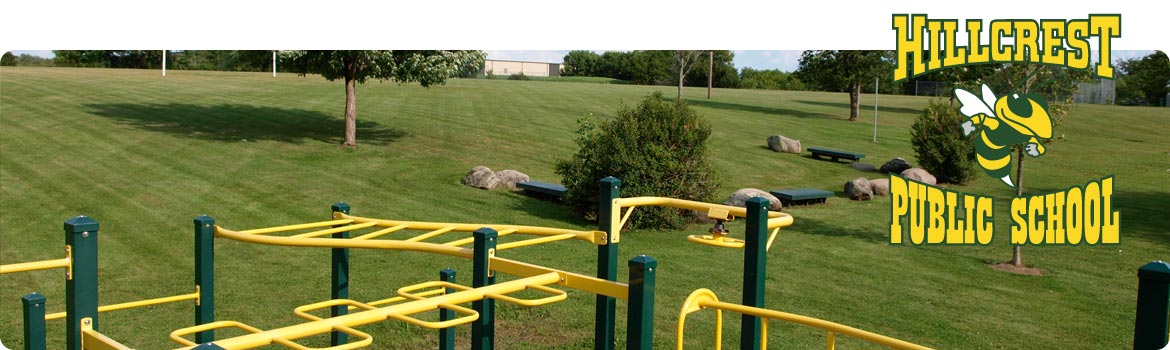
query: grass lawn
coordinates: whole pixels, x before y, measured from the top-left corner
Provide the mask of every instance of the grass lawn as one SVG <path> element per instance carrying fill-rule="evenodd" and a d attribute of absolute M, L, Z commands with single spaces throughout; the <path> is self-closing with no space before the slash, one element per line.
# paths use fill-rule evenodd
<path fill-rule="evenodd" d="M 583 229 L 596 227 L 560 206 L 512 193 L 465 188 L 458 181 L 471 166 L 521 170 L 537 180 L 555 182 L 554 162 L 575 152 L 576 120 L 588 115 L 605 118 L 656 89 L 674 97 L 674 88 L 570 82 L 458 79 L 426 90 L 414 84 L 368 83 L 358 88 L 358 149 L 338 149 L 343 127 L 344 83 L 284 74 L 170 71 L 164 79 L 158 71 L 5 67 L 0 70 L 0 264 L 62 257 L 62 221 L 81 213 L 100 221 L 100 302 L 108 304 L 193 292 L 192 217 L 208 213 L 226 228 L 245 229 L 324 220 L 336 200 L 351 203 L 354 215 L 405 220 L 518 224 Z M 987 247 L 893 246 L 888 243 L 889 197 L 856 203 L 840 195 L 844 182 L 860 176 L 879 177 L 847 166 L 768 150 L 764 139 L 775 133 L 801 140 L 805 147 L 826 147 L 864 153 L 875 166 L 900 155 L 914 163 L 908 128 L 928 98 L 882 95 L 878 112 L 878 143 L 872 143 L 872 96 L 863 97 L 861 121 L 848 122 L 848 96 L 836 93 L 717 89 L 708 101 L 705 89 L 687 89 L 691 104 L 714 126 L 710 148 L 726 195 L 741 187 L 768 189 L 811 187 L 838 192 L 825 205 L 785 208 L 795 219 L 768 256 L 767 308 L 818 317 L 940 349 L 1114 349 L 1131 347 L 1138 267 L 1153 259 L 1170 259 L 1170 139 L 1165 136 L 1170 108 L 1079 105 L 1056 132 L 1065 139 L 1048 145 L 1047 155 L 1025 161 L 1024 189 L 1035 195 L 1115 175 L 1114 206 L 1121 211 L 1122 246 L 1023 247 L 1025 263 L 1048 272 L 1042 277 L 1007 274 L 986 266 L 1010 258 L 1008 202 L 1015 191 L 984 175 L 954 190 L 996 196 L 996 240 Z M 268 329 L 300 322 L 290 311 L 300 305 L 328 299 L 329 250 L 262 246 L 217 240 L 217 317 Z M 687 243 L 684 237 L 707 229 L 697 225 L 685 232 L 639 231 L 624 234 L 619 262 L 644 253 L 659 259 L 655 347 L 673 347 L 679 306 L 692 289 L 711 288 L 725 301 L 740 301 L 742 252 Z M 497 344 L 504 349 L 584 349 L 592 345 L 593 295 L 569 290 L 570 300 L 532 310 L 503 304 L 497 314 Z M 471 283 L 468 261 L 409 252 L 353 251 L 351 298 L 370 301 L 390 296 L 397 287 L 435 279 L 440 268 L 456 267 L 462 283 Z M 178 303 L 101 314 L 101 332 L 138 349 L 174 348 L 166 334 L 192 324 L 192 305 Z M 47 296 L 50 313 L 65 309 L 62 271 L 0 275 L 0 338 L 10 349 L 22 348 L 20 297 L 35 290 Z M 593 275 L 595 249 L 584 242 L 569 241 L 501 252 L 501 256 Z M 430 348 L 436 346 L 435 333 L 394 320 L 362 328 L 375 336 L 375 348 Z M 772 323 L 769 344 L 778 349 L 822 347 L 825 335 L 812 329 Z M 713 317 L 708 312 L 688 319 L 688 348 L 711 349 Z M 64 321 L 49 321 L 49 348 L 63 348 Z M 738 347 L 738 320 L 729 314 L 725 346 Z M 624 302 L 618 302 L 618 346 L 624 347 Z M 470 332 L 464 325 L 457 334 L 464 344 Z M 318 336 L 307 345 L 323 346 L 328 338 Z M 844 339 L 842 348 L 856 348 L 860 342 Z M 728 227 L 741 236 L 742 221 Z"/>

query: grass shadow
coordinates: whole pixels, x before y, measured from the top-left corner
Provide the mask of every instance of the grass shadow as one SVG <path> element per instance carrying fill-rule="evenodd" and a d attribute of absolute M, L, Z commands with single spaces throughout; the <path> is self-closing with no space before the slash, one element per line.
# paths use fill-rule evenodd
<path fill-rule="evenodd" d="M 1166 206 L 1167 198 L 1170 198 L 1170 193 L 1154 191 L 1145 192 L 1123 191 L 1118 191 L 1115 183 L 1111 204 L 1113 210 L 1119 212 L 1121 243 L 1125 243 L 1126 239 L 1135 238 L 1157 243 L 1170 242 L 1170 230 L 1166 230 L 1170 225 L 1170 207 Z M 1028 193 L 1025 195 L 1035 195 L 1062 192 L 1068 188 L 1050 188 Z"/>
<path fill-rule="evenodd" d="M 875 243 L 889 243 L 888 231 L 879 229 L 880 226 L 870 226 L 873 228 L 863 229 L 853 229 L 833 224 L 832 222 L 808 217 L 801 217 L 793 226 L 791 229 L 805 234 L 836 237 L 849 237 L 856 238 Z M 838 196 L 843 196 L 844 194 L 840 192 L 834 192 Z"/>
<path fill-rule="evenodd" d="M 535 197 L 523 194 L 522 192 L 514 192 L 508 197 L 512 199 L 510 209 L 522 211 L 533 216 L 565 223 L 571 225 L 591 225 L 582 216 L 577 214 L 558 198 L 542 197 Z"/>
<path fill-rule="evenodd" d="M 224 104 L 211 106 L 175 103 L 167 104 L 148 104 L 114 103 L 110 104 L 87 104 L 88 113 L 143 130 L 164 133 L 176 136 L 225 142 L 254 141 L 266 140 L 298 144 L 303 143 L 306 139 L 329 143 L 341 144 L 344 133 L 344 120 L 314 111 L 233 104 Z M 356 132 L 359 143 L 388 144 L 406 135 L 405 131 L 384 126 L 378 123 L 358 119 Z"/>
<path fill-rule="evenodd" d="M 840 117 L 828 114 L 811 112 L 802 110 L 751 105 L 746 105 L 733 103 L 693 99 L 687 99 L 689 105 L 701 107 L 731 110 L 765 114 L 794 116 L 800 118 L 842 119 Z"/>
<path fill-rule="evenodd" d="M 851 107 L 849 103 L 842 103 L 818 101 L 801 100 L 797 100 L 794 102 L 811 105 L 850 109 Z M 897 107 L 883 106 L 879 105 L 877 111 L 891 113 L 905 113 L 914 114 L 921 113 L 920 109 L 907 108 L 903 107 Z M 868 109 L 863 102 L 858 109 L 862 111 L 872 110 L 873 105 L 868 105 Z"/>

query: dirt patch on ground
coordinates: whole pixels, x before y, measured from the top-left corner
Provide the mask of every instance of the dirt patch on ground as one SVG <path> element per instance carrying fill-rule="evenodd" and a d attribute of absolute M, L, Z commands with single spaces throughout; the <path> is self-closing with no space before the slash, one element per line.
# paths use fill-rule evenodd
<path fill-rule="evenodd" d="M 1025 275 L 1038 276 L 1042 276 L 1046 273 L 1041 269 L 1024 266 L 1015 266 L 1010 263 L 1006 263 L 989 264 L 988 266 L 996 270 L 1009 273 Z"/>

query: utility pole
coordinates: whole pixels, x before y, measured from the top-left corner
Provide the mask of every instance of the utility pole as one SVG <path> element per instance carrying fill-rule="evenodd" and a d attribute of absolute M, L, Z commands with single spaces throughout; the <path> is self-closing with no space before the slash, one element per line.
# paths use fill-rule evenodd
<path fill-rule="evenodd" d="M 277 51 L 273 49 L 272 64 L 273 70 L 272 74 L 275 79 L 277 72 Z"/>
<path fill-rule="evenodd" d="M 709 71 L 708 76 L 709 80 L 708 84 L 707 99 L 711 99 L 711 94 L 713 83 L 713 51 L 709 51 Z"/>
<path fill-rule="evenodd" d="M 166 56 L 167 50 L 162 50 L 162 76 L 165 77 L 166 75 Z"/>

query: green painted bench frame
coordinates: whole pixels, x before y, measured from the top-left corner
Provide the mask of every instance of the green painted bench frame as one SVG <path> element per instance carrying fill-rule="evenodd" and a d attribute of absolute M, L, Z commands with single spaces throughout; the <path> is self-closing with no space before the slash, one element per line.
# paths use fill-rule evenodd
<path fill-rule="evenodd" d="M 824 203 L 828 197 L 833 196 L 834 192 L 819 189 L 805 188 L 795 189 L 773 190 L 768 192 L 780 200 L 784 206 L 813 204 Z"/>
<path fill-rule="evenodd" d="M 563 197 L 567 189 L 562 185 L 536 181 L 527 181 L 525 182 L 520 182 L 516 183 L 517 187 L 524 190 L 525 193 L 530 195 L 534 194 L 542 196 L 553 197 L 558 198 Z"/>
<path fill-rule="evenodd" d="M 817 147 L 811 147 L 807 149 L 812 153 L 813 158 L 821 159 L 822 156 L 826 156 L 831 158 L 835 162 L 839 159 L 848 159 L 855 162 L 865 157 L 864 154 Z"/>

